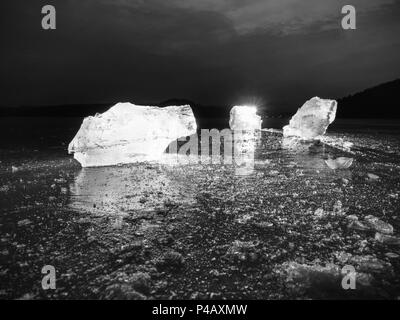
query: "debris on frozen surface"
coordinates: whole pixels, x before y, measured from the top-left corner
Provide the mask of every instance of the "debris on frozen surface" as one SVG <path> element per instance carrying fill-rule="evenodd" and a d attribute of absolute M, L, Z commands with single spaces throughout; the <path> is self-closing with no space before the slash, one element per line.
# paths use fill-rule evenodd
<path fill-rule="evenodd" d="M 333 206 L 332 210 L 325 210 L 322 208 L 321 207 L 316 209 L 314 213 L 314 216 L 319 219 L 324 217 L 333 216 L 342 216 L 345 214 L 346 210 L 344 209 L 340 200 L 337 200 Z"/>
<path fill-rule="evenodd" d="M 378 180 L 379 178 L 380 177 L 376 175 L 371 173 L 367 173 L 368 178 L 371 180 Z"/>
<path fill-rule="evenodd" d="M 332 170 L 341 169 L 347 169 L 351 166 L 353 162 L 353 158 L 341 157 L 337 157 L 339 158 L 325 160 L 325 162 L 329 168 L 334 169 Z"/>
<path fill-rule="evenodd" d="M 353 216 L 356 218 L 352 219 L 351 220 L 349 215 L 348 219 L 351 221 L 350 222 L 348 226 L 351 229 L 355 229 L 363 231 L 375 231 L 379 233 L 388 234 L 393 234 L 393 226 L 390 224 L 385 222 L 374 216 L 370 215 L 368 215 L 362 220 L 364 221 L 359 221 L 357 217 Z"/>
<path fill-rule="evenodd" d="M 356 269 L 362 272 L 374 273 L 386 271 L 391 271 L 389 270 L 393 267 L 388 263 L 379 259 L 372 255 L 356 255 L 351 257 L 347 262 L 358 267 Z"/>
<path fill-rule="evenodd" d="M 26 226 L 32 223 L 33 222 L 28 219 L 24 219 L 19 221 L 18 221 L 17 225 L 20 226 Z"/>
<path fill-rule="evenodd" d="M 230 112 L 230 116 L 229 125 L 231 130 L 261 130 L 261 125 L 262 121 L 260 116 L 256 114 L 257 110 L 255 106 L 234 106 Z"/>
<path fill-rule="evenodd" d="M 102 114 L 85 118 L 78 132 L 69 145 L 68 152 L 73 153 L 75 158 L 85 167 L 105 166 L 152 160 L 158 160 L 171 142 L 176 139 L 184 136 L 188 136 L 195 133 L 197 128 L 195 119 L 192 110 L 189 105 L 179 106 L 171 106 L 163 108 L 147 106 L 141 106 L 128 103 L 118 103 Z"/>
<path fill-rule="evenodd" d="M 317 97 L 314 97 L 303 105 L 290 120 L 289 125 L 283 127 L 283 135 L 286 137 L 292 136 L 307 140 L 314 139 L 325 134 L 327 128 L 335 119 L 337 107 L 337 102 L 334 100 L 321 99 Z"/>
<path fill-rule="evenodd" d="M 370 229 L 370 227 L 364 223 L 359 221 L 360 220 L 353 220 L 348 224 L 348 228 L 351 229 L 353 229 L 363 231 L 369 231 Z"/>
<path fill-rule="evenodd" d="M 257 260 L 257 254 L 255 249 L 258 245 L 258 241 L 245 241 L 235 240 L 232 244 L 228 249 L 224 257 L 226 259 L 232 263 L 235 262 L 253 262 Z"/>
<path fill-rule="evenodd" d="M 326 136 L 323 136 L 318 139 L 325 144 L 337 149 L 347 152 L 353 153 L 351 150 L 351 149 L 354 145 L 352 142 L 344 140 L 343 138 Z"/>
<path fill-rule="evenodd" d="M 103 294 L 102 298 L 104 299 L 111 300 L 146 300 L 146 296 L 134 290 L 131 284 L 129 283 L 114 283 L 105 288 Z"/>
<path fill-rule="evenodd" d="M 319 218 L 323 217 L 325 214 L 324 215 L 324 210 L 322 208 L 318 208 L 314 213 L 315 216 Z"/>
<path fill-rule="evenodd" d="M 388 235 L 377 232 L 375 235 L 375 240 L 381 243 L 394 246 L 400 246 L 400 238 L 395 236 Z"/>
<path fill-rule="evenodd" d="M 181 269 L 184 265 L 185 264 L 185 260 L 183 256 L 179 253 L 175 251 L 171 251 L 167 252 L 161 257 L 156 260 L 156 265 L 159 270 L 177 270 Z"/>
<path fill-rule="evenodd" d="M 374 229 L 375 231 L 386 234 L 393 234 L 393 227 L 392 225 L 381 220 L 374 216 L 370 215 L 369 215 L 365 217 L 366 222 L 370 225 L 370 227 Z"/>

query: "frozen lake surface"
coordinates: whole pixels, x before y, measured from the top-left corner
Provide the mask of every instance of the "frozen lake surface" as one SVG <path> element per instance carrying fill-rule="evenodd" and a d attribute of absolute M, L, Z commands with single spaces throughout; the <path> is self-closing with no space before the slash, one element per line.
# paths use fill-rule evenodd
<path fill-rule="evenodd" d="M 226 298 L 274 299 L 295 298 L 395 298 L 400 297 L 400 133 L 397 126 L 382 126 L 371 131 L 359 124 L 358 130 L 346 130 L 346 123 L 329 133 L 325 144 L 303 144 L 289 149 L 279 133 L 264 132 L 257 146 L 254 170 L 248 175 L 237 175 L 233 165 L 190 164 L 179 166 L 149 163 L 111 167 L 82 169 L 66 152 L 66 146 L 58 144 L 51 148 L 6 146 L 0 152 L 0 299 L 9 298 L 127 298 L 131 299 Z M 353 265 L 357 272 L 357 290 L 342 290 L 340 269 L 345 265 Z M 56 269 L 57 289 L 44 291 L 41 287 L 41 267 L 52 264 Z M 377 230 L 366 223 L 369 214 L 394 227 L 393 234 L 383 240 L 376 236 Z M 354 163 L 349 169 L 332 170 L 323 161 L 329 157 L 354 157 Z M 354 146 L 348 152 L 337 147 L 341 141 L 353 142 Z"/>

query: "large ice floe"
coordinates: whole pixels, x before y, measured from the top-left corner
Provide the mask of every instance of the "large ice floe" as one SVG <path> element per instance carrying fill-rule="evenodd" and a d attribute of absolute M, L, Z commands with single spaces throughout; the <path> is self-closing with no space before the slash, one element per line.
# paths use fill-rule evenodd
<path fill-rule="evenodd" d="M 256 114 L 257 110 L 256 106 L 234 106 L 230 112 L 230 116 L 229 125 L 231 130 L 261 130 L 261 125 L 262 121 L 260 116 Z"/>
<path fill-rule="evenodd" d="M 307 140 L 318 138 L 320 136 L 324 135 L 329 125 L 335 120 L 337 107 L 337 103 L 335 100 L 323 99 L 315 97 L 304 103 L 304 104 L 291 119 L 288 126 L 283 127 L 283 135 L 286 137 L 296 137 Z"/>
<path fill-rule="evenodd" d="M 69 153 L 74 153 L 74 157 L 84 167 L 95 167 L 156 160 L 161 158 L 165 150 L 171 142 L 181 137 L 188 136 L 196 133 L 197 127 L 193 111 L 189 105 L 164 107 L 142 106 L 129 103 L 117 103 L 106 112 L 85 118 L 79 130 L 67 148 Z"/>

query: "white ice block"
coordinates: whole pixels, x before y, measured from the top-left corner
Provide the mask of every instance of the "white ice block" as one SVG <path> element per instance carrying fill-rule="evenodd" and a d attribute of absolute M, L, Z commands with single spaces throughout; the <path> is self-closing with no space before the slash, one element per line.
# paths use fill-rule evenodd
<path fill-rule="evenodd" d="M 306 102 L 296 113 L 291 119 L 288 126 L 283 127 L 283 135 L 286 137 L 298 137 L 302 139 L 308 140 L 317 138 L 319 136 L 324 135 L 328 127 L 335 119 L 337 107 L 337 103 L 335 100 L 321 99 L 318 97 L 314 97 Z"/>
<path fill-rule="evenodd" d="M 69 145 L 68 152 L 74 153 L 74 157 L 84 167 L 96 167 L 138 162 L 159 160 L 170 143 L 176 139 L 196 133 L 197 127 L 193 111 L 189 105 L 164 107 L 142 106 L 129 103 L 118 103 L 102 114 L 99 114 L 85 118 L 78 132 Z"/>

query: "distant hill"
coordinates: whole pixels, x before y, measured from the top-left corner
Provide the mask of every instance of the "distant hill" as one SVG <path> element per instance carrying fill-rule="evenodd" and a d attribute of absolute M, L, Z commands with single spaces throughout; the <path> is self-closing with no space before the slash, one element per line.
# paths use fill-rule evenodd
<path fill-rule="evenodd" d="M 400 118 L 400 106 L 397 98 L 400 94 L 400 78 L 346 97 L 338 99 L 338 105 L 337 118 Z M 66 117 L 84 117 L 109 110 L 108 109 L 117 102 L 113 102 L 100 104 L 40 106 L 0 107 L 0 116 L 36 116 L 43 117 L 47 116 Z M 135 101 L 136 104 L 160 106 L 178 105 L 189 104 L 192 108 L 198 123 L 199 127 L 226 127 L 231 106 L 201 105 L 186 99 L 170 99 L 165 101 L 157 103 L 151 102 Z M 289 117 L 293 115 L 294 111 L 285 113 L 274 112 L 263 116 L 275 118 Z"/>
<path fill-rule="evenodd" d="M 38 117 L 85 117 L 99 113 L 103 113 L 117 102 L 111 102 L 102 104 L 70 105 L 40 106 L 0 107 L 0 116 L 16 116 L 29 117 L 33 116 Z M 140 102 L 135 102 L 136 104 L 152 106 L 158 106 L 162 107 L 174 105 L 183 105 L 187 104 L 191 106 L 198 123 L 198 127 L 213 127 L 217 128 L 226 126 L 229 116 L 230 107 L 218 106 L 206 106 L 200 105 L 192 101 L 185 99 L 171 99 L 158 103 Z"/>
<path fill-rule="evenodd" d="M 338 100 L 338 105 L 337 118 L 400 118 L 400 105 L 399 101 L 400 91 L 400 79 L 399 79 L 370 88 L 358 93 L 339 99 Z"/>
<path fill-rule="evenodd" d="M 45 116 L 54 117 L 52 116 L 61 117 L 83 117 L 91 115 L 95 115 L 97 113 L 101 113 L 105 111 L 111 107 L 114 103 L 106 103 L 102 104 L 73 105 L 55 105 L 47 106 L 49 105 L 39 106 L 29 106 L 7 107 L 0 107 L 0 116 L 21 116 L 28 117 L 32 116 L 47 117 Z"/>

